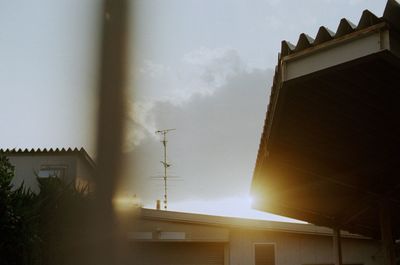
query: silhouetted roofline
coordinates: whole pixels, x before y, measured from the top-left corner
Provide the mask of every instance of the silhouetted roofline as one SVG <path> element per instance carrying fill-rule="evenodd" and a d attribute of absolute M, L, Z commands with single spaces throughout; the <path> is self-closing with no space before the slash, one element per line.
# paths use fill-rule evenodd
<path fill-rule="evenodd" d="M 278 56 L 278 60 L 273 79 L 273 83 L 271 87 L 271 92 L 265 120 L 254 171 L 252 175 L 255 175 L 257 170 L 267 154 L 265 145 L 270 133 L 270 124 L 272 123 L 275 106 L 279 93 L 279 89 L 283 79 L 285 69 L 282 69 L 282 62 L 288 60 L 296 59 L 321 49 L 325 49 L 327 46 L 334 45 L 342 41 L 347 41 L 352 38 L 369 31 L 374 31 L 381 28 L 390 27 L 400 32 L 400 4 L 395 0 L 388 0 L 382 17 L 379 18 L 374 14 L 368 10 L 364 10 L 358 23 L 356 26 L 345 18 L 341 19 L 336 32 L 334 32 L 323 26 L 320 27 L 317 34 L 314 39 L 304 33 L 300 34 L 296 46 L 284 39 L 281 44 L 281 50 Z"/>
<path fill-rule="evenodd" d="M 364 10 L 357 25 L 345 18 L 341 19 L 335 32 L 324 26 L 320 27 L 314 39 L 305 33 L 300 34 L 296 45 L 293 44 L 285 40 L 282 41 L 280 53 L 282 57 L 290 54 L 294 54 L 307 49 L 315 47 L 324 43 L 338 39 L 344 36 L 384 22 L 387 26 L 395 28 L 398 30 L 400 29 L 400 22 L 398 19 L 400 10 L 399 8 L 400 4 L 394 0 L 388 0 L 383 16 L 379 18 L 374 14 L 368 10 Z"/>
<path fill-rule="evenodd" d="M 0 149 L 0 154 L 9 155 L 31 154 L 78 154 L 83 157 L 84 160 L 88 162 L 89 165 L 93 168 L 95 168 L 96 164 L 90 156 L 83 147 L 79 148 L 75 147 L 76 148 L 14 148 Z"/>
<path fill-rule="evenodd" d="M 182 223 L 226 227 L 243 229 L 268 231 L 288 233 L 303 234 L 326 236 L 332 236 L 332 229 L 311 224 L 297 223 L 292 223 L 275 221 L 251 219 L 234 217 L 219 216 L 202 214 L 183 212 L 179 212 L 169 211 L 141 208 L 140 215 L 141 219 Z M 368 239 L 367 237 L 349 233 L 345 231 L 342 231 L 342 236 L 347 238 Z"/>
<path fill-rule="evenodd" d="M 342 18 L 335 32 L 321 26 L 315 39 L 303 33 L 299 37 L 296 45 L 283 41 L 276 68 L 264 125 L 254 170 L 251 190 L 255 201 L 254 206 L 258 209 L 324 226 L 339 227 L 349 231 L 379 238 L 378 205 L 380 200 L 390 196 L 390 202 L 400 208 L 400 199 L 394 197 L 398 192 L 391 191 L 400 187 L 394 177 L 396 167 L 391 164 L 395 157 L 391 150 L 398 142 L 396 130 L 400 130 L 400 125 L 397 118 L 400 111 L 396 104 L 392 104 L 390 110 L 383 102 L 391 102 L 397 99 L 400 63 L 400 4 L 394 0 L 388 0 L 383 16 L 379 18 L 366 9 L 363 13 L 357 26 Z M 385 188 L 386 196 L 382 195 L 382 191 L 375 191 L 381 186 Z M 395 209 L 392 214 L 400 220 L 399 212 Z M 380 186 L 374 182 L 378 180 L 382 182 Z M 357 137 L 362 132 L 365 138 Z M 395 234 L 400 235 L 400 228 Z M 358 188 L 363 183 L 363 189 Z M 353 207 L 347 207 L 351 202 Z"/>

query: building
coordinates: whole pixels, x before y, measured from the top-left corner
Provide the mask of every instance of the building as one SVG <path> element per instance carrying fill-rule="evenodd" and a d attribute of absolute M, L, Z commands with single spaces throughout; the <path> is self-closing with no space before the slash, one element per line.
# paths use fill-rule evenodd
<path fill-rule="evenodd" d="M 309 222 L 315 224 L 334 228 L 335 264 L 341 265 L 340 229 L 382 240 L 385 264 L 398 264 L 400 256 L 397 252 L 400 235 L 400 179 L 398 175 L 398 151 L 400 147 L 400 96 L 398 88 L 400 81 L 400 3 L 394 0 L 388 0 L 382 17 L 378 17 L 367 10 L 363 12 L 357 26 L 342 18 L 335 32 L 321 26 L 315 38 L 301 34 L 296 45 L 283 41 L 275 74 L 252 182 L 252 194 L 257 209 Z"/>
<path fill-rule="evenodd" d="M 93 173 L 95 165 L 93 161 L 83 148 L 80 149 L 76 148 L 60 149 L 0 149 L 0 154 L 6 155 L 9 159 L 10 163 L 15 166 L 15 176 L 12 182 L 16 187 L 20 186 L 22 183 L 36 193 L 39 189 L 37 181 L 37 177 L 43 178 L 53 176 L 58 177 L 64 180 L 68 183 L 73 183 L 75 187 L 93 189 Z"/>
<path fill-rule="evenodd" d="M 263 264 L 272 265 L 312 265 L 333 264 L 333 258 L 331 229 L 308 224 L 275 222 L 236 218 L 146 209 L 141 209 L 135 231 L 130 233 L 130 237 L 134 242 L 133 247 L 135 264 L 206 264 L 259 265 Z M 361 236 L 342 232 L 343 240 L 343 258 L 344 264 L 359 264 L 368 265 L 381 264 L 382 255 L 379 242 Z"/>

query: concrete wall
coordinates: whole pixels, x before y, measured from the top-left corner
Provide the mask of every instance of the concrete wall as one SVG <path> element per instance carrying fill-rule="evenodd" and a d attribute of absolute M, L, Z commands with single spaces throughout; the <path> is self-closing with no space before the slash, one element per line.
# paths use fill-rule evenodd
<path fill-rule="evenodd" d="M 28 154 L 17 154 L 7 155 L 10 161 L 15 167 L 15 176 L 12 182 L 15 187 L 19 187 L 23 181 L 26 187 L 29 187 L 32 191 L 37 192 L 39 191 L 37 180 L 37 174 L 40 170 L 42 166 L 66 166 L 65 180 L 69 182 L 74 182 L 77 176 L 81 176 L 86 179 L 90 177 L 88 175 L 89 169 L 82 165 L 78 166 L 78 161 L 82 159 L 78 155 L 54 154 L 44 154 L 30 153 Z"/>
<path fill-rule="evenodd" d="M 181 223 L 159 221 L 147 220 L 140 220 L 137 224 L 137 228 L 135 232 L 152 232 L 152 240 L 160 240 L 160 236 L 164 234 L 171 233 L 183 233 L 184 239 L 178 241 L 213 242 L 229 242 L 229 229 L 220 227 L 211 226 L 195 224 Z M 173 238 L 169 239 L 173 241 Z"/>
<path fill-rule="evenodd" d="M 230 264 L 235 265 L 254 264 L 254 243 L 270 243 L 275 244 L 276 265 L 292 265 L 315 264 L 333 264 L 332 238 L 327 236 L 309 235 L 290 233 L 283 233 L 264 231 L 254 231 L 248 230 L 232 229 L 230 232 Z M 362 239 L 356 239 L 342 238 L 343 264 L 353 264 L 376 265 L 383 264 L 380 249 L 379 242 Z"/>
<path fill-rule="evenodd" d="M 148 237 L 144 241 L 168 242 L 168 241 L 191 242 L 227 242 L 225 257 L 226 264 L 237 265 L 254 265 L 254 243 L 270 243 L 275 245 L 275 249 L 276 265 L 310 265 L 333 264 L 333 258 L 332 237 L 324 235 L 317 235 L 286 232 L 278 232 L 262 230 L 253 230 L 251 228 L 234 228 L 227 226 L 216 226 L 200 224 L 183 223 L 171 221 L 159 220 L 150 220 L 140 219 L 135 226 L 139 237 Z M 342 238 L 343 264 L 350 264 L 377 265 L 383 264 L 381 250 L 379 242 L 365 239 Z M 159 235 L 164 232 L 181 232 L 185 235 L 184 239 L 172 238 L 168 240 L 160 239 Z"/>
<path fill-rule="evenodd" d="M 94 189 L 93 177 L 94 171 L 92 167 L 82 159 L 77 159 L 77 165 L 76 180 L 76 184 L 77 188 L 81 189 L 82 188 L 88 189 L 88 191 L 93 191 Z"/>

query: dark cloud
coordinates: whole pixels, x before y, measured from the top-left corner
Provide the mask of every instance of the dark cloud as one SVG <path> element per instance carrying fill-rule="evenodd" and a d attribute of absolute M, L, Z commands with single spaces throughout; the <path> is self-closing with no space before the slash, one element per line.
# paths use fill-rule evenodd
<path fill-rule="evenodd" d="M 176 128 L 177 130 L 170 133 L 168 145 L 169 151 L 169 161 L 173 164 L 169 174 L 180 176 L 184 181 L 170 181 L 170 202 L 182 200 L 202 198 L 207 199 L 234 196 L 248 192 L 269 96 L 269 89 L 273 70 L 261 70 L 241 71 L 228 77 L 225 83 L 212 96 L 196 95 L 186 104 L 177 105 L 167 102 L 160 102 L 155 104 L 151 111 L 154 116 L 157 128 Z M 132 151 L 125 156 L 126 168 L 126 181 L 123 185 L 125 190 L 133 191 L 143 198 L 145 203 L 163 197 L 162 180 L 156 181 L 150 178 L 155 175 L 161 175 L 162 144 L 154 138 L 146 138 Z"/>

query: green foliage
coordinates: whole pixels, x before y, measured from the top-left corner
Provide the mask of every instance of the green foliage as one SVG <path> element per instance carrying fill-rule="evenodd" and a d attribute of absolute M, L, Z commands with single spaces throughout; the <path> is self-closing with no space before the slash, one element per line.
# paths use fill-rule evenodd
<path fill-rule="evenodd" d="M 5 156 L 0 156 L 0 265 L 9 264 L 13 265 L 22 264 L 42 265 L 75 264 L 72 258 L 81 250 L 80 239 L 88 235 L 89 215 L 92 205 L 91 195 L 82 190 L 76 190 L 72 184 L 67 184 L 57 177 L 37 178 L 40 190 L 39 194 L 35 194 L 22 185 L 15 189 L 11 181 L 14 176 L 14 168 Z"/>
<path fill-rule="evenodd" d="M 0 264 L 31 264 L 34 259 L 32 250 L 39 238 L 36 232 L 36 220 L 35 199 L 36 195 L 29 190 L 25 189 L 22 184 L 19 188 L 13 190 L 11 182 L 14 175 L 14 168 L 6 157 L 0 155 L 0 233 L 1 237 L 0 246 Z"/>
<path fill-rule="evenodd" d="M 0 155 L 0 187 L 2 194 L 2 195 L 6 193 L 11 190 L 11 181 L 14 175 L 14 168 L 10 162 L 9 161 L 7 157 Z"/>
<path fill-rule="evenodd" d="M 53 176 L 48 178 L 38 178 L 40 190 L 38 198 L 40 202 L 40 233 L 43 239 L 41 248 L 46 250 L 42 252 L 42 264 L 75 264 L 71 259 L 77 256 L 77 252 L 81 251 L 81 239 L 87 234 L 88 222 L 89 218 L 88 213 L 90 212 L 92 199 L 89 194 L 76 190 L 73 185 L 65 183 L 60 179 Z"/>

